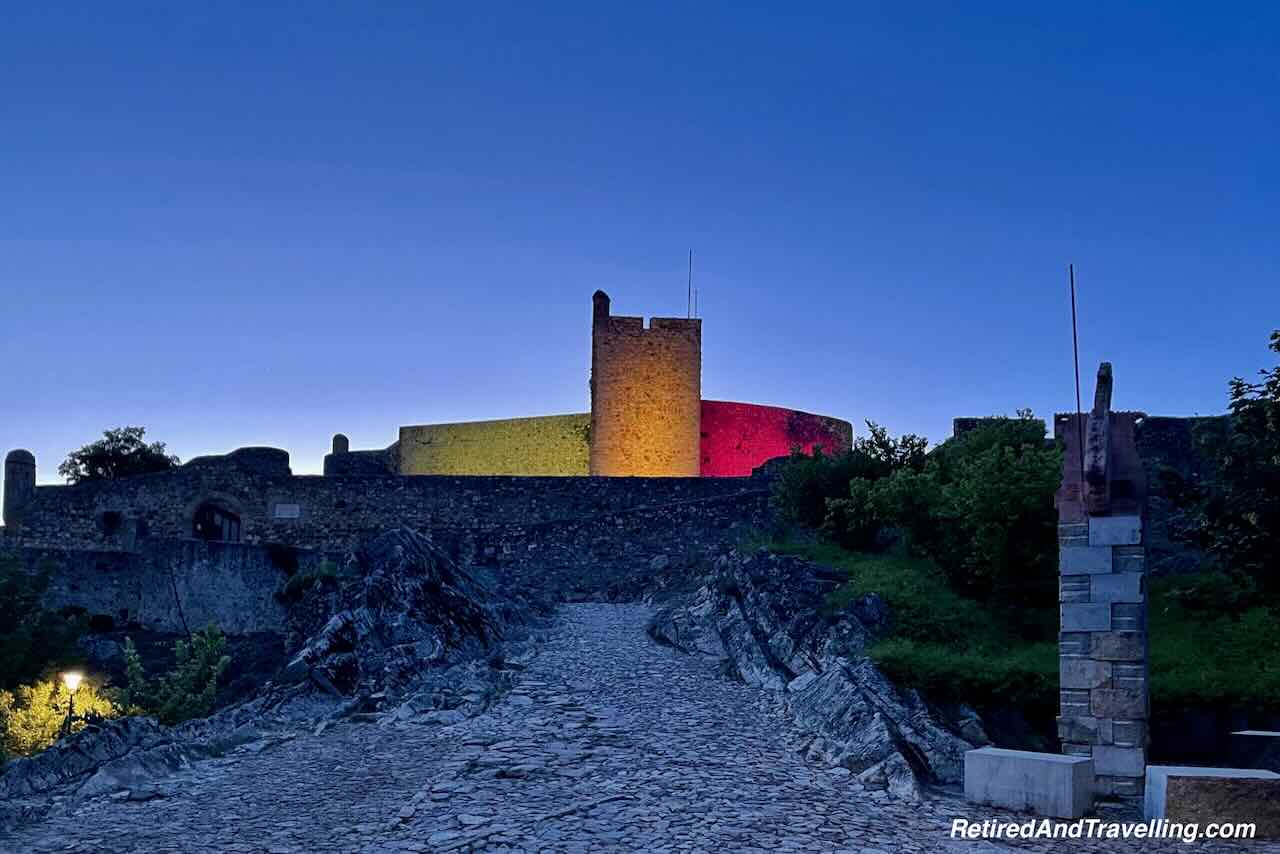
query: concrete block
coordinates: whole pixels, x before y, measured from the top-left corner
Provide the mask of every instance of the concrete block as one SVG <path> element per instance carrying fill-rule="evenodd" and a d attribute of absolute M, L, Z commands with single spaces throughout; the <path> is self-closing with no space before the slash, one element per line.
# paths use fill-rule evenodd
<path fill-rule="evenodd" d="M 1280 774 L 1268 770 L 1173 766 L 1147 766 L 1143 816 L 1149 820 L 1164 818 L 1171 822 L 1228 823 L 1256 823 L 1257 838 L 1275 838 L 1280 835 Z"/>
<path fill-rule="evenodd" d="M 1090 712 L 1097 717 L 1128 720 L 1135 719 L 1146 719 L 1148 715 L 1146 692 L 1128 687 L 1111 689 L 1095 689 L 1090 694 Z"/>
<path fill-rule="evenodd" d="M 1059 654 L 1065 656 L 1096 657 L 1090 655 L 1091 649 L 1091 639 L 1095 634 L 1085 632 L 1077 633 L 1059 633 Z"/>
<path fill-rule="evenodd" d="M 1109 719 L 1101 719 L 1091 716 L 1081 716 L 1071 717 L 1061 716 L 1056 719 L 1058 737 L 1061 742 L 1080 744 L 1109 744 L 1113 742 L 1114 722 Z"/>
<path fill-rule="evenodd" d="M 1121 747 L 1110 745 L 1095 745 L 1092 752 L 1094 769 L 1097 774 L 1124 777 L 1139 777 L 1143 775 L 1146 765 L 1144 748 Z"/>
<path fill-rule="evenodd" d="M 1147 737 L 1145 720 L 1114 720 L 1112 724 L 1112 741 L 1116 746 L 1135 747 L 1145 747 L 1147 743 Z"/>
<path fill-rule="evenodd" d="M 1140 603 L 1144 601 L 1144 575 L 1140 573 L 1113 573 L 1104 575 L 1090 576 L 1090 599 L 1096 603 L 1105 602 Z"/>
<path fill-rule="evenodd" d="M 1264 769 L 1280 773 L 1280 732 L 1251 730 L 1231 732 L 1230 741 L 1230 754 L 1233 765 L 1241 768 Z"/>
<path fill-rule="evenodd" d="M 1090 647 L 1087 654 L 1091 657 L 1100 660 L 1136 662 L 1143 661 L 1146 656 L 1146 638 L 1144 633 L 1138 632 L 1098 632 L 1090 635 Z"/>
<path fill-rule="evenodd" d="M 1016 810 L 1030 810 L 1039 815 L 1060 818 L 1080 818 L 1091 805 L 1093 770 L 1090 758 L 986 747 L 966 752 L 964 776 L 965 797 L 968 801 Z"/>
<path fill-rule="evenodd" d="M 1136 515 L 1127 516 L 1090 516 L 1089 521 L 1089 546 L 1120 546 L 1140 544 L 1142 529 L 1141 517 Z"/>
<path fill-rule="evenodd" d="M 1065 689 L 1088 689 L 1101 687 L 1110 681 L 1112 673 L 1112 664 L 1081 658 L 1074 659 L 1064 658 L 1060 660 L 1060 688 Z"/>
<path fill-rule="evenodd" d="M 1061 714 L 1065 717 L 1073 717 L 1090 716 L 1090 690 L 1072 690 L 1060 690 L 1060 706 Z"/>
<path fill-rule="evenodd" d="M 1087 603 L 1091 601 L 1091 590 L 1090 579 L 1096 576 L 1082 575 L 1060 575 L 1059 603 Z"/>
<path fill-rule="evenodd" d="M 1095 604 L 1064 604 L 1060 606 L 1061 628 L 1062 632 L 1085 631 L 1110 631 L 1112 627 L 1111 618 L 1111 603 Z"/>
<path fill-rule="evenodd" d="M 1080 546 L 1061 546 L 1059 550 L 1060 575 L 1089 575 L 1113 572 L 1113 554 L 1110 546 L 1078 545 Z"/>
<path fill-rule="evenodd" d="M 1112 615 L 1112 628 L 1116 631 L 1140 632 L 1146 630 L 1146 605 L 1142 603 L 1125 603 L 1117 602 L 1113 604 Z"/>

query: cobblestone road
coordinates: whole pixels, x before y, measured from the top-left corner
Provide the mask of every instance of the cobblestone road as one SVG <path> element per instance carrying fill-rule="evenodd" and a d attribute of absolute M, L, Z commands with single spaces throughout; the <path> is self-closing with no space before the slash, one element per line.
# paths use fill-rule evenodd
<path fill-rule="evenodd" d="M 306 735 L 257 753 L 246 751 L 199 765 L 166 782 L 168 797 L 142 802 L 98 800 L 0 842 L 0 852 L 275 852 L 524 851 L 892 852 L 1013 850 L 1006 844 L 950 841 L 946 832 L 952 818 L 1018 817 L 975 809 L 946 795 L 922 805 L 897 802 L 800 758 L 785 719 L 762 692 L 718 678 L 714 663 L 685 656 L 652 643 L 642 631 L 649 612 L 641 606 L 583 604 L 564 607 L 551 642 L 532 663 L 517 688 L 488 714 L 451 726 L 341 724 L 318 736 Z M 1027 843 L 1018 850 L 1149 851 L 1280 850 L 1278 846 L 1255 844 L 1244 849 L 1166 842 L 1059 842 Z"/>

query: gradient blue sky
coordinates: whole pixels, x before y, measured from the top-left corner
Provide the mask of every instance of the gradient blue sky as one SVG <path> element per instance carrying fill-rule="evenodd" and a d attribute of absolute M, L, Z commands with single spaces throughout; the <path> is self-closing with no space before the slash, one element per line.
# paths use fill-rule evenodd
<path fill-rule="evenodd" d="M 114 425 L 142 424 L 184 458 L 256 443 L 289 448 L 296 472 L 317 472 L 333 431 L 347 432 L 356 448 L 389 445 L 401 424 L 579 411 L 588 408 L 590 292 L 606 288 L 618 313 L 684 315 L 686 250 L 693 248 L 704 323 L 704 396 L 780 404 L 945 438 L 953 416 L 1073 408 L 1066 263 L 1078 265 L 1085 395 L 1099 359 L 1115 362 L 1117 406 L 1170 415 L 1223 411 L 1227 379 L 1271 363 L 1266 336 L 1280 321 L 1280 8 L 1275 3 L 871 4 L 497 4 L 345 4 L 7 4 L 0 32 L 0 363 L 0 448 L 30 447 L 48 483 L 65 453 Z"/>

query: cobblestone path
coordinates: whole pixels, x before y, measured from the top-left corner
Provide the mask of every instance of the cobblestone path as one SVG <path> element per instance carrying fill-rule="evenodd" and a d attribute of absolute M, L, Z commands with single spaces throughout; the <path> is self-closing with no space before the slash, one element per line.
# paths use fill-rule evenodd
<path fill-rule="evenodd" d="M 818 768 L 799 757 L 786 720 L 764 693 L 718 678 L 715 663 L 682 655 L 650 641 L 643 630 L 648 611 L 640 606 L 583 604 L 564 607 L 551 641 L 532 663 L 518 687 L 487 714 L 449 727 L 342 723 L 318 736 L 308 734 L 257 753 L 246 751 L 196 766 L 167 782 L 168 797 L 143 802 L 98 800 L 7 839 L 0 838 L 0 852 L 273 852 L 526 851 L 879 852 L 984 852 L 1013 849 L 1008 843 L 962 842 L 947 838 L 952 818 L 1019 817 L 973 808 L 948 795 L 911 805 L 862 788 L 846 774 Z M 1176 842 L 1058 842 L 1023 843 L 1019 850 L 1128 851 L 1280 850 L 1260 843 L 1243 849 Z"/>

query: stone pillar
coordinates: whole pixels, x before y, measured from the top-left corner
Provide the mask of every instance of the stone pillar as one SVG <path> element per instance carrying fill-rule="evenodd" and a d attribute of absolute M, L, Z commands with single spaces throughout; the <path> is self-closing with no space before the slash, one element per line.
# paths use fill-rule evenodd
<path fill-rule="evenodd" d="M 1111 365 L 1102 363 L 1093 410 L 1086 416 L 1060 415 L 1055 418 L 1055 434 L 1065 447 L 1063 483 L 1058 495 L 1060 563 L 1060 712 L 1057 731 L 1065 754 L 1092 757 L 1096 796 L 1138 799 L 1143 795 L 1149 715 L 1147 618 L 1144 533 L 1146 484 L 1133 433 L 1142 413 L 1111 412 Z"/>
<path fill-rule="evenodd" d="M 336 455 L 349 453 L 350 448 L 350 442 L 348 437 L 344 434 L 338 433 L 333 436 L 332 443 L 332 453 Z"/>
<path fill-rule="evenodd" d="M 36 476 L 36 462 L 33 454 L 27 450 L 19 449 L 8 452 L 5 459 L 4 474 L 3 520 L 6 527 L 12 530 L 20 526 L 23 508 L 34 498 Z"/>

